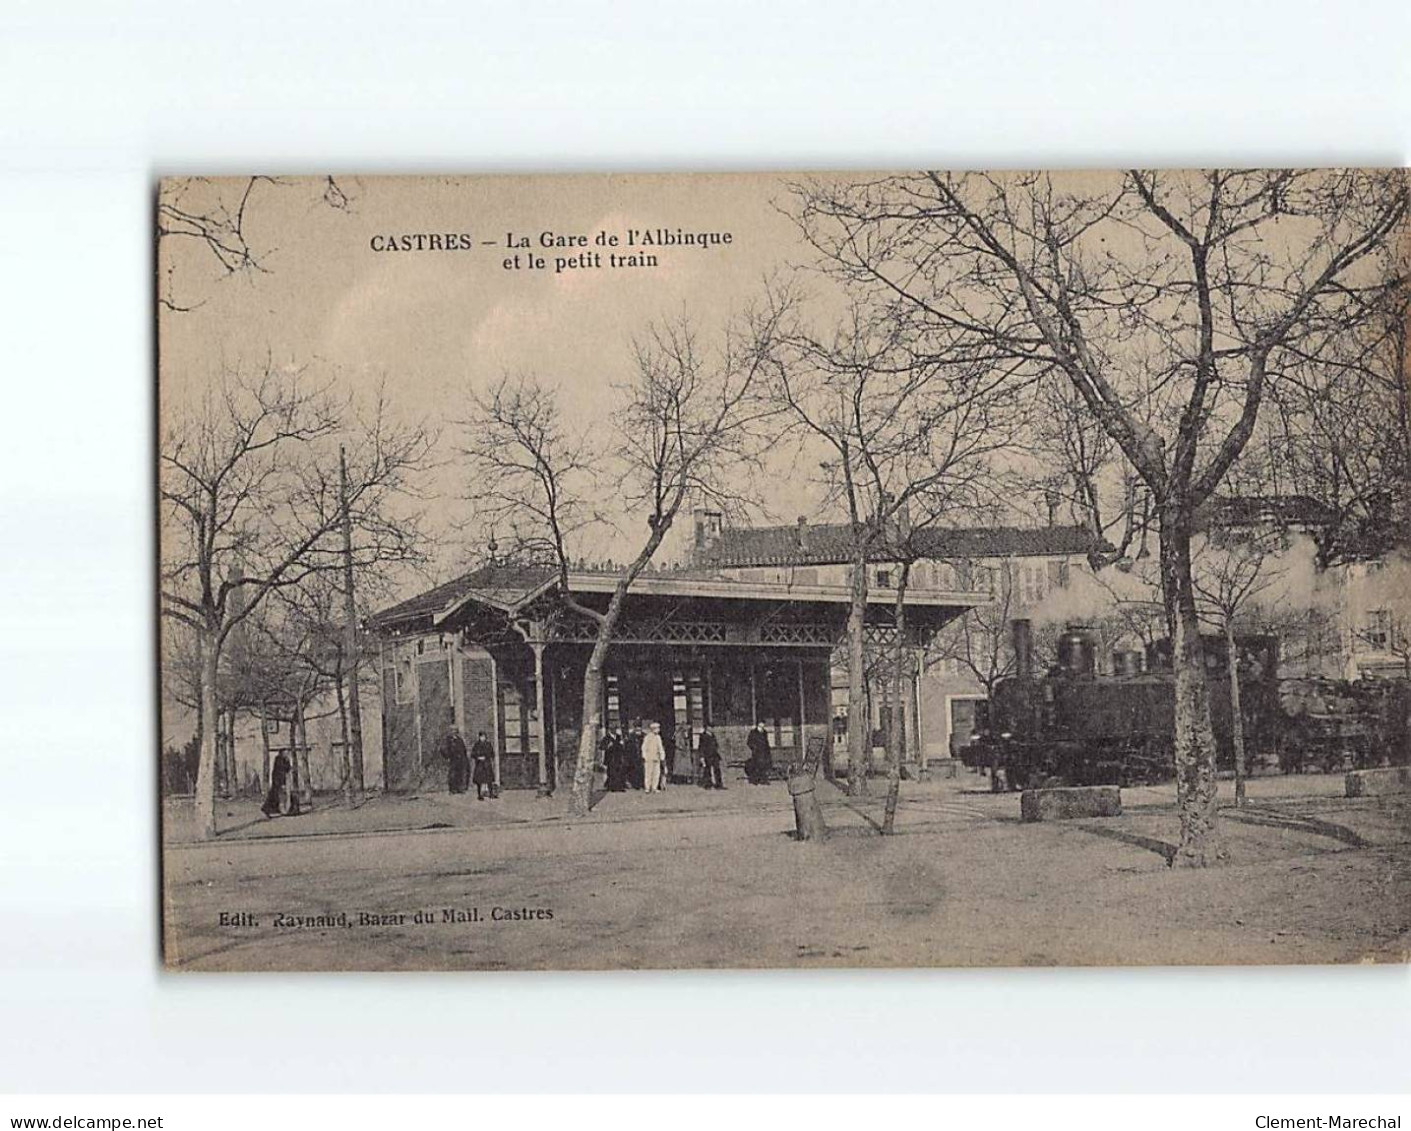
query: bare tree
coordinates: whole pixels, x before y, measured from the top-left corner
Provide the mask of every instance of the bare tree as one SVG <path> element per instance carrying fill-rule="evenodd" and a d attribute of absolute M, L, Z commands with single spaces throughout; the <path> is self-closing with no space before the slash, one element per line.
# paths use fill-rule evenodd
<path fill-rule="evenodd" d="M 1223 858 L 1216 827 L 1215 755 L 1190 558 L 1196 511 L 1215 492 L 1251 437 L 1271 383 L 1277 380 L 1289 349 L 1319 354 L 1398 273 L 1388 262 L 1407 209 L 1407 181 L 1402 172 L 1225 171 L 1175 173 L 1134 170 L 1111 178 L 925 173 L 838 184 L 802 185 L 799 222 L 830 270 L 860 293 L 935 336 L 937 350 L 1019 363 L 1034 372 L 1061 371 L 1149 490 L 1159 530 L 1163 602 L 1174 651 L 1176 698 L 1175 750 L 1181 837 L 1175 863 L 1200 866 Z"/>
<path fill-rule="evenodd" d="M 342 621 L 344 595 L 340 577 L 332 572 L 315 572 L 298 585 L 275 590 L 257 623 L 263 651 L 270 657 L 261 708 L 270 701 L 288 704 L 294 731 L 293 784 L 303 806 L 311 801 L 312 783 L 308 758 L 307 722 L 312 705 L 331 690 L 334 694 L 342 741 L 342 759 L 339 781 L 345 804 L 355 805 L 361 790 L 354 767 L 347 690 L 358 678 L 363 657 L 349 652 L 346 627 Z"/>
<path fill-rule="evenodd" d="M 554 389 L 531 376 L 504 377 L 483 395 L 472 394 L 473 412 L 465 422 L 465 446 L 477 509 L 483 521 L 514 527 L 524 551 L 550 563 L 558 570 L 560 599 L 567 612 L 592 622 L 596 630 L 583 681 L 584 716 L 571 787 L 570 812 L 579 816 L 589 810 L 593 769 L 600 735 L 605 665 L 629 589 L 652 560 L 688 499 L 705 499 L 733 512 L 745 503 L 736 485 L 750 480 L 742 472 L 756 461 L 754 428 L 763 414 L 755 389 L 788 306 L 771 302 L 751 310 L 724 331 L 717 350 L 705 351 L 688 320 L 650 327 L 635 344 L 632 375 L 614 387 L 616 444 L 593 441 L 565 421 Z M 607 521 L 605 496 L 612 491 L 629 517 L 645 517 L 647 534 L 625 533 L 636 545 L 602 611 L 574 599 L 568 577 L 574 540 L 589 527 Z"/>
<path fill-rule="evenodd" d="M 200 177 L 181 177 L 164 180 L 157 198 L 155 231 L 159 247 L 187 243 L 201 250 L 218 279 L 248 273 L 266 273 L 266 249 L 257 247 L 248 234 L 252 203 L 260 194 L 287 183 L 269 175 L 243 178 L 219 179 Z M 169 254 L 163 254 L 160 267 L 164 277 L 158 295 L 159 306 L 171 313 L 185 313 L 202 304 L 178 299 L 175 292 L 176 265 Z M 352 201 L 344 185 L 330 175 L 321 182 L 321 199 L 328 207 L 348 211 Z"/>
<path fill-rule="evenodd" d="M 1283 531 L 1224 532 L 1220 537 L 1208 536 L 1198 541 L 1192 555 L 1193 583 L 1197 607 L 1202 619 L 1220 632 L 1225 645 L 1235 780 L 1235 805 L 1241 808 L 1245 803 L 1248 772 L 1239 675 L 1239 652 L 1235 638 L 1242 618 L 1248 616 L 1257 602 L 1279 584 L 1283 576 L 1280 560 L 1290 547 Z"/>
<path fill-rule="evenodd" d="M 1316 532 L 1319 568 L 1382 555 L 1395 546 L 1411 544 L 1411 410 L 1408 406 L 1408 330 L 1411 326 L 1411 292 L 1404 288 L 1381 293 L 1364 305 L 1349 332 L 1337 335 L 1319 349 L 1290 348 L 1281 376 L 1270 388 L 1271 411 L 1251 443 L 1259 458 L 1239 462 L 1232 471 L 1244 493 L 1295 494 L 1309 497 L 1321 506 L 1323 519 Z"/>
<path fill-rule="evenodd" d="M 932 515 L 943 514 L 947 506 L 970 506 L 994 456 L 1010 444 L 1014 403 L 1007 369 L 918 354 L 900 326 L 856 304 L 833 334 L 824 337 L 797 323 L 780 342 L 768 374 L 767 394 L 803 451 L 819 452 L 829 501 L 843 505 L 847 518 L 851 597 L 847 629 L 848 705 L 848 794 L 866 794 L 870 723 L 867 707 L 865 633 L 870 561 L 902 548 L 904 540 L 895 536 L 900 519 L 925 500 Z"/>
<path fill-rule="evenodd" d="M 295 374 L 279 373 L 266 366 L 252 377 L 227 372 L 183 411 L 173 411 L 161 442 L 159 480 L 162 520 L 161 606 L 163 614 L 199 632 L 202 639 L 202 716 L 214 721 L 222 653 L 233 634 L 273 591 L 297 585 L 316 572 L 342 570 L 345 560 L 338 532 L 347 508 L 360 535 L 354 557 L 364 565 L 402 559 L 411 554 L 415 525 L 395 519 L 390 504 L 429 457 L 431 439 L 423 428 L 390 425 L 381 399 L 369 420 L 347 422 L 348 408 Z M 214 787 L 215 729 L 206 725 L 196 791 L 197 814 L 204 837 L 215 836 Z M 346 492 L 340 492 L 335 441 L 345 427 L 355 431 Z"/>
<path fill-rule="evenodd" d="M 1062 507 L 1070 519 L 1090 533 L 1089 563 L 1094 570 L 1127 557 L 1135 538 L 1146 530 L 1150 507 L 1149 495 L 1140 486 L 1137 476 L 1124 462 L 1114 441 L 1089 411 L 1070 381 L 1059 373 L 1040 382 L 1037 387 L 1037 410 L 1031 414 L 1032 451 L 1040 491 L 1044 497 L 1046 521 L 1053 526 Z"/>

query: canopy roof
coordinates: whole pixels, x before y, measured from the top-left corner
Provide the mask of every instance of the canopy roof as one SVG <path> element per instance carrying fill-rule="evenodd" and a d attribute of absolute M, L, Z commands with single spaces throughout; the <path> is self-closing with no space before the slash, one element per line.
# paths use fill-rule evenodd
<path fill-rule="evenodd" d="M 625 621 L 648 619 L 719 626 L 756 623 L 764 619 L 783 625 L 841 626 L 851 601 L 850 587 L 839 585 L 808 585 L 730 578 L 703 571 L 673 570 L 645 572 L 631 584 L 623 614 Z M 483 618 L 508 621 L 541 620 L 564 607 L 558 597 L 561 582 L 559 572 L 554 568 L 494 563 L 481 567 L 374 615 L 369 622 L 374 629 L 391 634 L 456 630 Z M 909 622 L 915 629 L 933 631 L 971 607 L 990 600 L 988 592 L 919 589 L 906 592 L 905 603 Z M 622 574 L 618 569 L 576 569 L 568 571 L 568 590 L 576 603 L 604 610 Z M 868 623 L 892 624 L 896 597 L 894 589 L 871 589 L 868 595 Z"/>
<path fill-rule="evenodd" d="M 853 556 L 851 527 L 842 523 L 808 524 L 801 522 L 792 525 L 756 527 L 725 527 L 707 544 L 696 549 L 699 564 L 723 568 L 777 565 L 804 566 L 848 564 Z M 915 531 L 911 538 L 912 549 L 923 558 L 948 561 L 982 560 L 1007 557 L 1083 555 L 1093 548 L 1093 536 L 1081 526 L 930 528 Z M 885 539 L 870 548 L 869 561 L 895 561 L 897 552 Z"/>

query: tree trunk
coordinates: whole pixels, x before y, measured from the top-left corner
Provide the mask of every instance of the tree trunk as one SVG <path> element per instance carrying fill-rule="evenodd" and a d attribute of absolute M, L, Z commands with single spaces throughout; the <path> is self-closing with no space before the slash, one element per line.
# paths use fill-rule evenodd
<path fill-rule="evenodd" d="M 864 637 L 867 594 L 866 556 L 865 550 L 854 557 L 851 582 L 851 603 L 848 621 L 848 795 L 860 796 L 868 793 L 867 772 L 867 756 L 870 743 L 870 715 L 866 699 Z"/>
<path fill-rule="evenodd" d="M 1238 655 L 1235 641 L 1233 623 L 1227 616 L 1224 621 L 1224 628 L 1228 670 L 1232 742 L 1234 758 L 1235 802 L 1237 808 L 1245 806 L 1247 770 L 1240 690 L 1238 675 Z"/>
<path fill-rule="evenodd" d="M 218 703 L 216 718 L 216 731 L 217 735 L 216 758 L 217 770 L 215 778 L 218 799 L 228 800 L 231 794 L 231 777 L 228 738 L 226 727 L 226 712 Z"/>
<path fill-rule="evenodd" d="M 204 839 L 213 839 L 216 834 L 215 799 L 216 787 L 218 722 L 216 693 L 219 653 L 213 642 L 206 641 L 202 650 L 200 684 L 201 714 L 204 723 L 201 739 L 195 794 L 195 814 L 199 835 Z"/>
<path fill-rule="evenodd" d="M 347 691 L 347 714 L 344 741 L 346 752 L 351 742 L 351 791 L 360 794 L 365 790 L 365 781 L 359 679 L 361 669 L 355 596 L 350 512 L 348 506 L 346 460 L 344 449 L 340 447 L 340 497 L 342 506 L 343 576 L 345 627 L 345 665 L 350 667 Z"/>
<path fill-rule="evenodd" d="M 603 671 L 610 643 L 610 627 L 601 626 L 585 671 L 583 685 L 582 721 L 569 804 L 569 813 L 574 817 L 588 814 L 591 803 L 591 789 L 602 724 Z"/>
<path fill-rule="evenodd" d="M 296 698 L 295 711 L 295 740 L 293 754 L 291 761 L 291 794 L 298 799 L 300 810 L 305 811 L 312 807 L 312 794 L 308 763 L 308 748 L 304 698 L 300 695 Z"/>
<path fill-rule="evenodd" d="M 910 729 L 906 721 L 904 660 L 906 656 L 906 617 L 904 600 L 909 578 L 910 562 L 903 563 L 898 581 L 894 616 L 896 635 L 893 651 L 893 671 L 892 698 L 888 731 L 888 788 L 882 830 L 882 835 L 892 835 L 899 795 L 906 736 Z"/>
<path fill-rule="evenodd" d="M 197 681 L 195 689 L 195 724 L 194 737 L 195 747 L 198 752 L 198 770 L 199 768 L 199 752 L 203 749 L 208 717 L 203 693 L 204 663 L 204 633 L 197 631 L 195 640 L 197 668 L 196 669 Z M 190 783 L 194 793 L 196 781 Z"/>
<path fill-rule="evenodd" d="M 602 722 L 601 718 L 605 664 L 615 630 L 632 583 L 649 562 L 671 527 L 681 496 L 679 491 L 675 501 L 667 511 L 658 513 L 651 525 L 652 533 L 638 556 L 618 583 L 605 611 L 597 622 L 597 636 L 584 674 L 582 720 L 569 804 L 569 816 L 585 816 L 591 807 L 591 789 Z M 547 738 L 547 720 L 541 719 L 541 733 Z M 543 697 L 542 683 L 538 694 Z"/>
<path fill-rule="evenodd" d="M 1163 601 L 1171 637 L 1174 686 L 1174 751 L 1181 839 L 1172 865 L 1202 867 L 1225 859 L 1216 828 L 1217 787 L 1214 740 L 1204 656 L 1192 580 L 1190 547 L 1191 525 L 1189 513 L 1168 505 L 1161 515 L 1160 554 Z"/>
<path fill-rule="evenodd" d="M 341 658 L 335 684 L 342 744 L 342 761 L 341 772 L 344 802 L 350 808 L 354 806 L 355 800 L 354 773 L 350 745 L 349 713 L 344 688 L 345 672 Z"/>
<path fill-rule="evenodd" d="M 271 755 L 268 724 L 268 710 L 267 703 L 262 699 L 260 706 L 259 720 L 260 718 L 262 753 L 261 791 L 267 791 L 270 785 L 271 763 Z"/>

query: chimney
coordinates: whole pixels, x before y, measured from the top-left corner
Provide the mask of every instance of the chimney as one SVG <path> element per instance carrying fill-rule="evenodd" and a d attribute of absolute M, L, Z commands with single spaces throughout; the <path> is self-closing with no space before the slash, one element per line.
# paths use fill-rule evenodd
<path fill-rule="evenodd" d="M 873 518 L 881 532 L 885 535 L 888 531 L 889 514 L 894 502 L 894 496 L 889 492 L 884 491 L 879 494 L 876 513 Z"/>
<path fill-rule="evenodd" d="M 805 516 L 801 515 L 797 517 L 796 528 L 796 546 L 801 550 L 807 549 L 808 533 L 808 524 Z"/>
<path fill-rule="evenodd" d="M 1017 679 L 1028 680 L 1033 677 L 1032 628 L 1030 620 L 1026 618 L 1015 618 L 1012 622 L 1012 637 L 1016 663 L 1015 672 Z"/>
<path fill-rule="evenodd" d="M 718 511 L 711 511 L 701 506 L 692 510 L 694 533 L 694 545 L 696 550 L 708 549 L 719 537 L 723 528 L 723 514 Z"/>

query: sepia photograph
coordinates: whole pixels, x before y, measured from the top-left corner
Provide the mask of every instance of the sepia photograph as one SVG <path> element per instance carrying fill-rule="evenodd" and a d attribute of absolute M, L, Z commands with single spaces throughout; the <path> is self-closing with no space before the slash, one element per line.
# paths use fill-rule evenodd
<path fill-rule="evenodd" d="M 1129 169 L 1124 171 L 169 177 L 156 190 L 156 531 L 162 952 L 170 971 L 513 970 L 999 967 L 1405 963 L 1411 955 L 1411 415 L 1408 399 L 1408 177 L 1402 169 Z"/>

